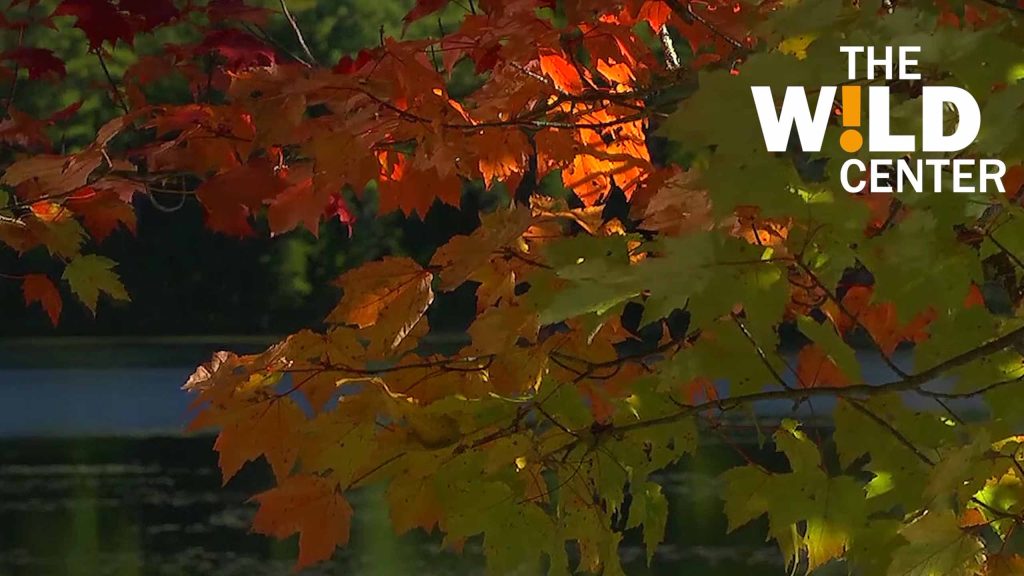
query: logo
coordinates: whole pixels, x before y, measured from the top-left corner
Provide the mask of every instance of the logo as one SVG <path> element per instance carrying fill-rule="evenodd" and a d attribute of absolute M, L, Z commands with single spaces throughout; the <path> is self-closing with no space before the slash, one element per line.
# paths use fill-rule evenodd
<path fill-rule="evenodd" d="M 866 79 L 873 82 L 879 69 L 883 69 L 885 80 L 921 80 L 921 74 L 913 71 L 922 48 L 914 46 L 886 47 L 881 52 L 870 46 L 842 46 L 839 50 L 847 55 L 849 83 L 841 86 L 821 86 L 812 115 L 806 87 L 787 86 L 781 107 L 777 107 L 769 86 L 751 86 L 752 94 L 767 150 L 771 152 L 786 152 L 794 126 L 803 152 L 820 152 L 830 118 L 837 101 L 843 129 L 839 138 L 840 149 L 850 154 L 860 152 L 866 143 L 868 153 L 903 153 L 899 159 L 873 158 L 866 163 L 858 158 L 851 158 L 842 163 L 840 181 L 846 192 L 857 193 L 866 189 L 873 193 L 942 192 L 946 182 L 955 193 L 1005 192 L 1002 181 L 1007 169 L 1001 160 L 947 157 L 913 158 L 917 153 L 945 155 L 962 151 L 974 142 L 980 130 L 981 116 L 978 103 L 968 91 L 954 86 L 922 86 L 921 91 L 921 134 L 893 134 L 890 124 L 890 87 L 886 85 L 861 85 L 857 75 L 858 63 L 866 67 Z M 945 131 L 947 114 L 954 111 L 956 115 L 954 128 L 950 134 Z M 862 132 L 865 115 L 867 122 L 867 137 Z"/>

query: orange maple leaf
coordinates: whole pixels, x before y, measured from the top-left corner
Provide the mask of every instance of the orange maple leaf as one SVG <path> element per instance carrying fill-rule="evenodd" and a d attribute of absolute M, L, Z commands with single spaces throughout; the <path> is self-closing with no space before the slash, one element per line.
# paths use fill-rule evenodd
<path fill-rule="evenodd" d="M 284 538 L 299 532 L 299 555 L 295 566 L 296 570 L 329 559 L 338 545 L 345 546 L 348 542 L 353 511 L 347 500 L 339 491 L 337 486 L 328 479 L 310 475 L 299 475 L 284 479 L 274 488 L 253 497 L 261 505 L 253 520 L 252 527 L 254 531 L 279 538 Z"/>
<path fill-rule="evenodd" d="M 540 51 L 540 66 L 542 71 L 554 84 L 560 91 L 570 94 L 578 94 L 583 91 L 583 82 L 578 70 L 561 51 L 545 48 Z"/>
<path fill-rule="evenodd" d="M 824 351 L 818 344 L 810 344 L 802 348 L 798 355 L 797 377 L 799 385 L 805 388 L 828 387 L 842 387 L 850 384 L 848 377 Z"/>
<path fill-rule="evenodd" d="M 895 305 L 892 301 L 872 304 L 873 288 L 869 286 L 851 286 L 843 296 L 841 308 L 831 301 L 823 306 L 823 310 L 831 319 L 841 333 L 845 333 L 859 324 L 867 331 L 886 355 L 891 355 L 902 342 L 921 342 L 929 336 L 925 329 L 937 315 L 932 307 L 917 314 L 905 325 L 900 323 Z"/>

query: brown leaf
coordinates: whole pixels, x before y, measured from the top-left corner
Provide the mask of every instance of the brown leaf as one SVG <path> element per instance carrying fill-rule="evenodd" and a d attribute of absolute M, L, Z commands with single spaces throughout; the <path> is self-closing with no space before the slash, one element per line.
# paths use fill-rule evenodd
<path fill-rule="evenodd" d="M 984 568 L 983 576 L 1019 576 L 1024 574 L 1024 556 L 1016 554 L 996 554 L 989 557 L 986 562 Z"/>
<path fill-rule="evenodd" d="M 653 195 L 648 202 L 642 214 L 641 229 L 660 232 L 670 235 L 679 235 L 695 231 L 708 229 L 712 223 L 711 218 L 711 206 L 706 190 L 697 185 L 698 174 L 691 171 L 678 174 L 663 184 Z"/>

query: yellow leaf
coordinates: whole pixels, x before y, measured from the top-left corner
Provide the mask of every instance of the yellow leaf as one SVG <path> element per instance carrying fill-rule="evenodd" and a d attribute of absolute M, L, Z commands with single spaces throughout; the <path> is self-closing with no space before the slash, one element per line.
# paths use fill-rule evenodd
<path fill-rule="evenodd" d="M 118 275 L 112 270 L 116 263 L 109 259 L 95 255 L 83 255 L 72 260 L 66 267 L 62 276 L 69 284 L 73 293 L 84 303 L 89 310 L 95 314 L 99 293 L 104 292 L 117 301 L 131 301 Z"/>
<path fill-rule="evenodd" d="M 788 38 L 779 43 L 778 48 L 780 52 L 794 56 L 799 60 L 805 59 L 807 55 L 807 47 L 816 39 L 816 35 L 812 34 L 804 34 Z"/>

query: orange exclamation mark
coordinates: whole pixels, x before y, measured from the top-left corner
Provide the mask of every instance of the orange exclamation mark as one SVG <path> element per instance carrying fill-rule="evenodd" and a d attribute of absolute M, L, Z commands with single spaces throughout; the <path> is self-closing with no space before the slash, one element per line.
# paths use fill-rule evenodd
<path fill-rule="evenodd" d="M 841 134 L 840 143 L 842 149 L 848 153 L 858 152 L 863 144 L 863 137 L 857 129 L 861 124 L 861 87 L 854 85 L 844 85 L 841 92 L 842 104 L 842 126 L 849 128 Z"/>

